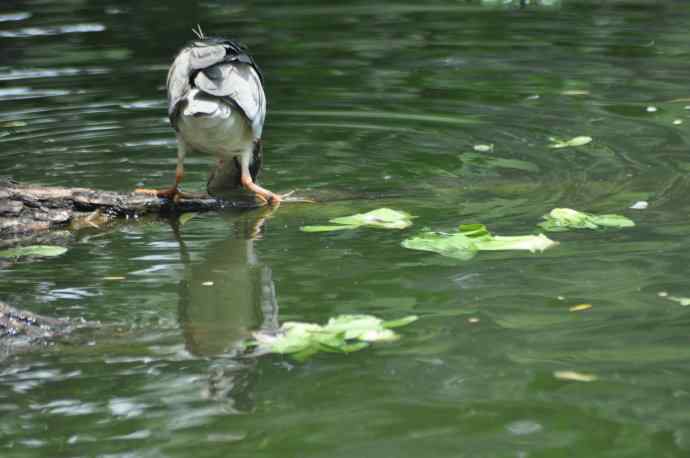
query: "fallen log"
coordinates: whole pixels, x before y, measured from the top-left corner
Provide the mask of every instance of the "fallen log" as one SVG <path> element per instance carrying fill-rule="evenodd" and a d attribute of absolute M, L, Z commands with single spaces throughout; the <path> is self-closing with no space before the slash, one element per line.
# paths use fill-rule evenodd
<path fill-rule="evenodd" d="M 19 236 L 24 237 L 59 228 L 76 228 L 92 226 L 98 227 L 117 217 L 133 218 L 149 214 L 165 215 L 178 213 L 214 211 L 226 208 L 254 208 L 259 205 L 252 199 L 242 198 L 231 200 L 218 199 L 206 194 L 186 195 L 177 201 L 139 193 L 123 193 L 83 188 L 49 187 L 18 183 L 9 179 L 0 179 L 0 240 L 14 239 Z"/>

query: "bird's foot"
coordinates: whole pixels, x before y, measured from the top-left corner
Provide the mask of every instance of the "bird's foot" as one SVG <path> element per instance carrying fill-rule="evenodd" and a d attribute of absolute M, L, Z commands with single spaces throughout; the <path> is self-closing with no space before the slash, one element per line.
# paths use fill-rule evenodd
<path fill-rule="evenodd" d="M 295 192 L 293 191 L 283 194 L 276 194 L 260 186 L 254 182 L 249 174 L 241 176 L 241 183 L 245 190 L 252 192 L 261 203 L 262 206 L 279 206 L 281 202 L 290 197 Z M 308 200 L 302 199 L 290 199 L 290 201 L 297 202 L 305 202 Z"/>
<path fill-rule="evenodd" d="M 292 195 L 295 191 L 294 190 L 284 194 L 276 194 L 271 192 L 263 193 L 256 193 L 256 197 L 258 198 L 262 205 L 268 205 L 274 207 L 279 206 L 282 201 L 286 198 Z"/>

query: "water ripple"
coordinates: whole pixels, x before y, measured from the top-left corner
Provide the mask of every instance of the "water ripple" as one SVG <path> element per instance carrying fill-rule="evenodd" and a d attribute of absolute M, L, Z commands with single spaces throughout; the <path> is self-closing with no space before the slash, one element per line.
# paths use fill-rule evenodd
<path fill-rule="evenodd" d="M 5 67 L 0 73 L 0 81 L 6 81 L 57 77 L 66 76 L 97 75 L 109 73 L 110 69 L 103 67 L 77 68 L 62 68 L 58 69 L 50 68 L 27 68 L 23 69 L 9 68 Z"/>
<path fill-rule="evenodd" d="M 21 21 L 27 19 L 31 17 L 31 13 L 27 12 L 20 12 L 16 13 L 4 14 L 0 15 L 0 22 L 19 21 Z"/>
<path fill-rule="evenodd" d="M 50 89 L 42 90 L 35 90 L 29 87 L 12 87 L 5 89 L 0 89 L 0 101 L 29 99 L 36 98 L 62 96 L 67 95 L 71 92 L 67 90 Z"/>
<path fill-rule="evenodd" d="M 107 30 L 104 25 L 97 23 L 86 23 L 82 24 L 77 24 L 54 27 L 31 27 L 23 28 L 12 31 L 0 31 L 0 37 L 5 38 L 22 38 L 42 36 L 50 36 L 66 34 L 79 33 L 101 32 Z"/>

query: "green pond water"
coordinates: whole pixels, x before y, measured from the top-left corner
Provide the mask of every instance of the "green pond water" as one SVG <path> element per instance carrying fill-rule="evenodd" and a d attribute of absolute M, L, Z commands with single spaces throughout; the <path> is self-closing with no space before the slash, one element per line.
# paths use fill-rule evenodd
<path fill-rule="evenodd" d="M 108 230 L 77 232 L 61 257 L 5 265 L 0 272 L 0 300 L 46 315 L 102 322 L 102 329 L 81 331 L 68 341 L 0 361 L 0 456 L 5 457 L 543 457 L 688 457 L 690 448 L 690 308 L 667 297 L 690 297 L 690 3 L 682 1 L 527 1 L 525 7 L 500 1 L 366 2 L 169 1 L 5 0 L 0 5 L 0 175 L 27 182 L 123 191 L 171 184 L 175 165 L 175 136 L 166 119 L 165 76 L 173 55 L 200 22 L 207 33 L 232 36 L 248 44 L 265 73 L 269 103 L 262 184 L 273 190 L 320 198 L 319 204 L 286 204 L 276 210 L 200 215 L 182 225 L 166 220 L 127 221 Z M 414 313 L 420 320 L 398 331 L 403 338 L 348 355 L 321 354 L 302 363 L 280 355 L 240 358 L 235 346 L 257 329 L 273 329 L 286 320 L 320 322 L 345 313 L 367 313 L 391 320 Z M 631 229 L 550 233 L 561 245 L 545 252 L 482 252 L 467 262 L 400 247 L 401 241 L 425 228 L 451 232 L 461 223 L 482 223 L 498 235 L 534 234 L 541 215 L 556 207 L 626 215 L 638 224 Z M 329 233 L 304 233 L 298 228 L 384 206 L 415 214 L 414 226 L 401 231 L 367 228 Z M 183 188 L 203 191 L 211 157 L 190 155 Z M 552 150 L 549 137 L 567 138 L 592 136 L 590 145 Z M 590 382 L 558 379 L 557 371 L 573 371 L 598 378 Z M 648 201 L 647 210 L 629 209 L 636 201 Z M 589 310 L 569 311 L 576 304 L 592 304 Z M 474 145 L 494 145 L 489 151 L 475 151 Z"/>

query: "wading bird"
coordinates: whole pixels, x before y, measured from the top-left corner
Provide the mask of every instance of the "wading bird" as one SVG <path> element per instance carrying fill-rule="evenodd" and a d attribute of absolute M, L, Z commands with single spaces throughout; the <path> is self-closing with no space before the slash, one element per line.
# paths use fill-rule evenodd
<path fill-rule="evenodd" d="M 177 166 L 174 186 L 167 189 L 137 189 L 138 192 L 150 193 L 162 197 L 175 198 L 181 194 L 178 188 L 184 174 L 184 158 L 190 150 L 215 155 L 218 159 L 218 170 L 223 170 L 225 179 L 230 187 L 243 188 L 253 193 L 261 200 L 271 205 L 278 204 L 283 197 L 259 186 L 256 181 L 262 162 L 262 146 L 261 139 L 266 110 L 266 99 L 262 84 L 263 78 L 261 71 L 245 47 L 231 40 L 205 36 L 200 28 L 193 32 L 198 36 L 178 53 L 169 70 L 167 80 L 168 116 L 177 136 Z M 211 176 L 209 186 L 215 177 Z"/>

